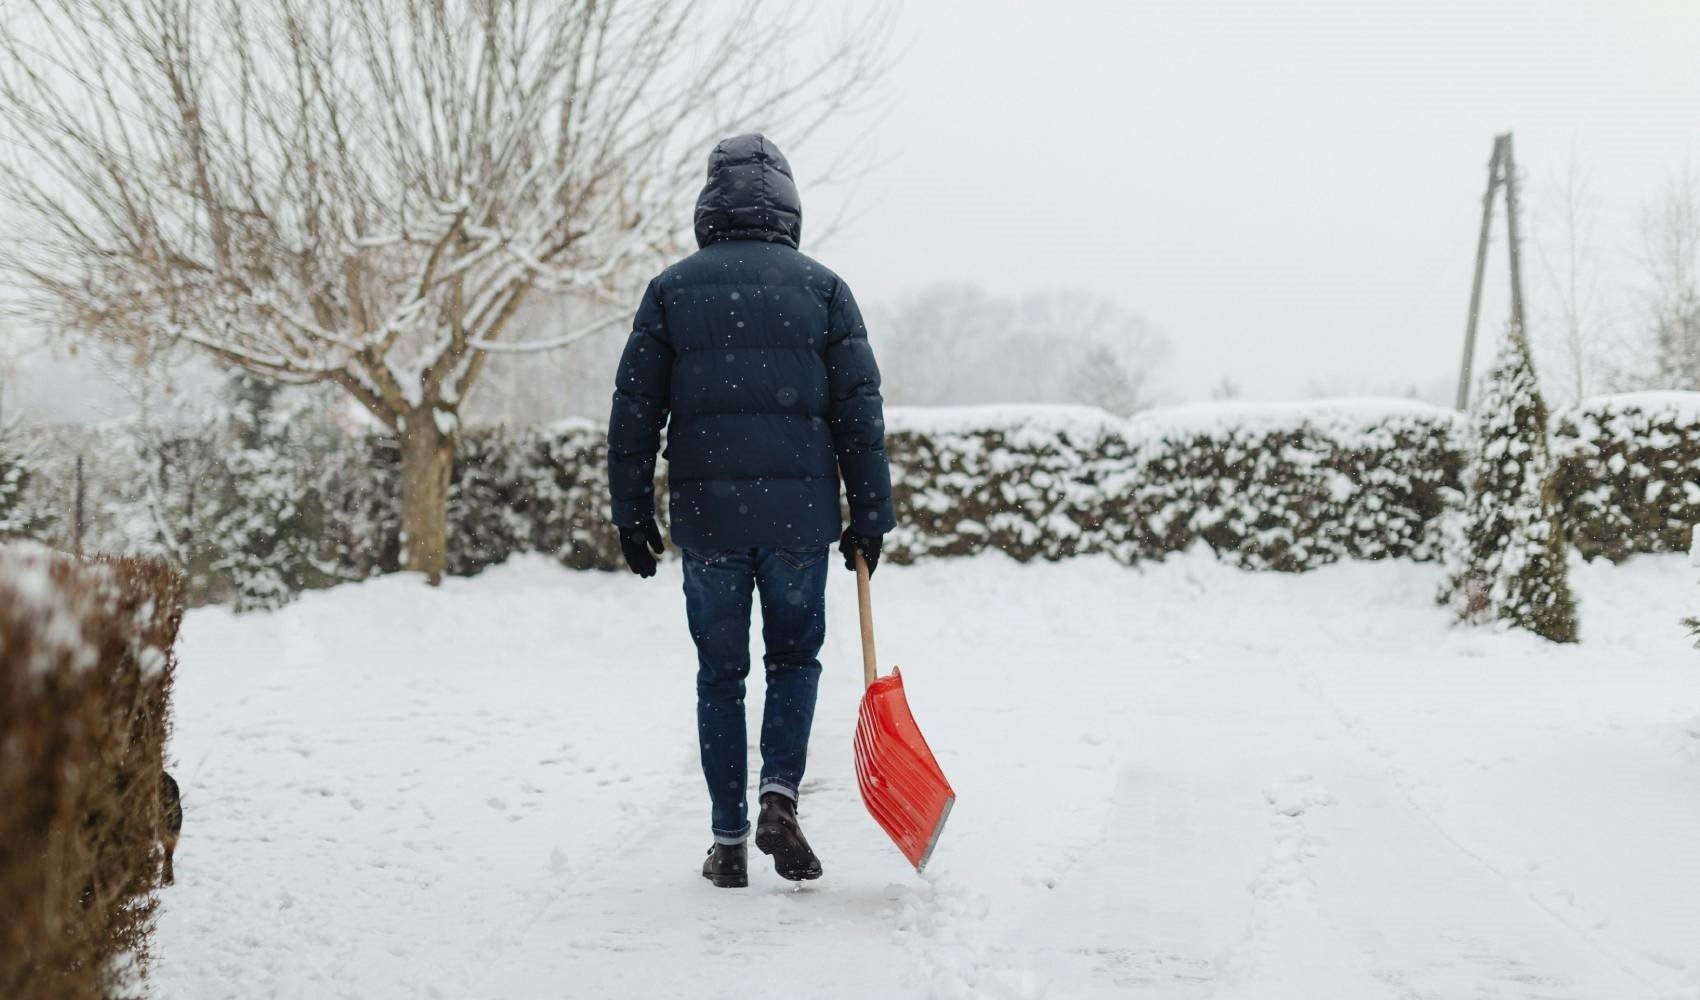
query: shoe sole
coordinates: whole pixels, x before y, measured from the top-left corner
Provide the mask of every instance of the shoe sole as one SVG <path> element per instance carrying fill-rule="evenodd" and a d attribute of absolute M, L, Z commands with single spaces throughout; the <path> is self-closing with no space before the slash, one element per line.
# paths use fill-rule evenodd
<path fill-rule="evenodd" d="M 790 835 L 789 831 L 782 826 L 759 828 L 754 840 L 758 850 L 774 859 L 776 872 L 784 879 L 792 881 L 802 881 L 818 879 L 823 874 L 819 862 L 807 848 Z"/>
<path fill-rule="evenodd" d="M 711 882 L 714 886 L 722 888 L 748 888 L 748 881 L 747 874 L 727 876 L 721 875 L 714 875 L 704 872 L 703 877 Z"/>

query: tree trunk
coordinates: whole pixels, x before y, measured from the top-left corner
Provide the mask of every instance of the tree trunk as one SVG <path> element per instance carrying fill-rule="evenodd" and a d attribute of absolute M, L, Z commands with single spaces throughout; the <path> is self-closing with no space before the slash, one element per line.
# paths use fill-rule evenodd
<path fill-rule="evenodd" d="M 411 411 L 406 417 L 400 442 L 401 462 L 401 507 L 402 563 L 405 570 L 424 573 L 432 586 L 440 583 L 446 567 L 447 500 L 456 441 L 453 432 L 446 433 L 438 424 L 436 407 L 428 404 Z"/>

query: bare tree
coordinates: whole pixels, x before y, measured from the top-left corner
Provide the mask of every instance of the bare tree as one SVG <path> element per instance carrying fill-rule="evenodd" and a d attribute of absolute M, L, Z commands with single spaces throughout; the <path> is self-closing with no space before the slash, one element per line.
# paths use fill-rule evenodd
<path fill-rule="evenodd" d="M 1236 400 L 1242 398 L 1244 394 L 1243 387 L 1229 376 L 1224 375 L 1216 385 L 1210 391 L 1210 400 L 1223 402 Z"/>
<path fill-rule="evenodd" d="M 624 343 L 624 336 L 593 337 L 565 349 L 541 354 L 499 354 L 491 358 L 477 388 L 464 401 L 460 415 L 468 426 L 484 424 L 540 425 L 572 416 L 604 421 L 608 414 L 609 373 L 616 369 Z M 555 296 L 537 296 L 514 321 L 512 337 L 546 336 L 555 329 L 575 329 L 582 320 L 596 318 L 606 308 L 596 303 Z M 641 284 L 629 295 L 636 302 Z"/>
<path fill-rule="evenodd" d="M 1552 321 L 1544 326 L 1558 329 L 1560 336 L 1554 350 L 1544 351 L 1555 364 L 1546 366 L 1549 371 L 1556 367 L 1562 374 L 1563 394 L 1573 400 L 1581 399 L 1594 390 L 1604 331 L 1599 288 L 1600 264 L 1595 232 L 1597 210 L 1589 176 L 1573 150 L 1567 161 L 1564 174 L 1554 186 L 1537 225 L 1534 243 L 1546 288 L 1554 303 Z"/>
<path fill-rule="evenodd" d="M 1653 379 L 1660 388 L 1700 389 L 1700 186 L 1690 167 L 1670 177 L 1658 197 L 1644 209 L 1642 221 L 1642 262 L 1647 276 L 1642 298 L 1651 351 Z"/>
<path fill-rule="evenodd" d="M 445 564 L 446 498 L 462 403 L 493 352 L 555 349 L 628 320 L 625 307 L 569 333 L 515 342 L 510 322 L 534 292 L 606 298 L 632 271 L 678 249 L 690 221 L 683 207 L 711 141 L 736 128 L 760 127 L 795 145 L 836 114 L 881 67 L 889 21 L 884 9 L 850 25 L 812 59 L 795 57 L 806 7 L 750 2 L 735 7 L 657 0 L 13 0 L 0 27 L 0 140 L 12 150 L 0 165 L 0 196 L 30 234 L 0 250 L 0 265 L 24 291 L 22 306 L 52 327 L 110 338 L 188 343 L 224 362 L 289 383 L 333 383 L 358 401 L 401 441 L 404 565 L 439 580 Z"/>
<path fill-rule="evenodd" d="M 975 380 L 974 347 L 1000 337 L 1006 325 L 1005 310 L 975 284 L 943 283 L 928 286 L 876 311 L 877 322 L 872 325 L 888 398 L 905 405 L 944 405 L 961 401 L 973 391 L 968 384 Z"/>
<path fill-rule="evenodd" d="M 1097 407 L 1121 415 L 1130 414 L 1149 405 L 1148 392 L 1149 368 L 1135 366 L 1113 348 L 1100 342 L 1087 345 L 1067 374 L 1065 385 L 1067 401 Z"/>
<path fill-rule="evenodd" d="M 1095 406 L 1123 415 L 1151 406 L 1155 375 L 1169 360 L 1169 344 L 1161 332 L 1140 314 L 1113 299 L 1082 290 L 1062 288 L 1025 296 L 1020 310 L 1022 337 L 1041 358 L 1046 351 L 1056 355 L 1061 368 L 1054 377 L 1060 401 Z"/>
<path fill-rule="evenodd" d="M 1080 403 L 1126 414 L 1150 405 L 1153 376 L 1168 359 L 1168 345 L 1161 333 L 1137 313 L 1111 299 L 1081 290 L 1053 289 L 1015 298 L 994 297 L 976 285 L 944 284 L 923 289 L 876 314 L 875 333 L 889 398 L 903 404 L 934 405 L 1004 402 Z"/>

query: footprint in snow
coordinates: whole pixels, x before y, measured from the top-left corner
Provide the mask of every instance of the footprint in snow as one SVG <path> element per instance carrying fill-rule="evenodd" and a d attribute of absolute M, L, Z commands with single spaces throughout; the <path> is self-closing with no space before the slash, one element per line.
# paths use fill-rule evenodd
<path fill-rule="evenodd" d="M 1296 773 L 1265 788 L 1264 797 L 1269 804 L 1278 814 L 1295 817 L 1305 814 L 1309 808 L 1333 805 L 1336 801 L 1335 797 L 1307 773 Z"/>

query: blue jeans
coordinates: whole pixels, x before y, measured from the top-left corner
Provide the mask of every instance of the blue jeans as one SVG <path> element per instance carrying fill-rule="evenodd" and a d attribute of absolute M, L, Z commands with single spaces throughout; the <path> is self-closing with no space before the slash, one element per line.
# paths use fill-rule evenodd
<path fill-rule="evenodd" d="M 689 629 L 698 651 L 698 728 L 702 767 L 711 799 L 711 828 L 717 843 L 742 843 L 748 835 L 745 682 L 750 666 L 749 641 L 753 589 L 760 594 L 765 652 L 766 690 L 760 745 L 763 760 L 758 795 L 776 791 L 795 799 L 803 776 L 821 666 L 817 657 L 825 637 L 825 584 L 829 564 L 827 547 L 800 549 L 754 548 L 684 552 L 684 588 Z"/>

